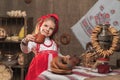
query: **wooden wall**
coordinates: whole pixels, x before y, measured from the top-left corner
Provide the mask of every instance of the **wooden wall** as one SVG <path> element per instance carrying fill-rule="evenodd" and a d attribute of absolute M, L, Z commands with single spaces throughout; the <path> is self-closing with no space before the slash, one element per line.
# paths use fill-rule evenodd
<path fill-rule="evenodd" d="M 71 28 L 79 19 L 80 21 L 80 18 L 84 16 L 87 11 L 94 5 L 97 0 L 60 0 L 59 2 L 56 0 L 52 0 L 54 1 L 53 6 L 54 4 L 53 8 L 53 12 L 57 13 L 58 15 L 59 13 L 60 19 L 60 29 L 58 35 L 59 36 L 63 34 L 61 33 L 68 32 L 66 33 L 70 34 L 71 38 L 71 40 L 70 44 L 66 45 L 62 45 L 62 44 L 60 45 L 61 51 L 63 54 L 76 54 L 78 55 L 82 53 L 83 51 L 84 53 L 84 51 L 80 44 L 74 35 L 71 30 Z"/>
<path fill-rule="evenodd" d="M 67 33 L 71 36 L 71 40 L 69 44 L 67 45 L 60 44 L 60 47 L 61 53 L 66 55 L 69 54 L 75 54 L 79 55 L 84 52 L 84 50 L 81 46 L 79 42 L 74 35 L 71 30 L 71 28 L 79 19 L 80 21 L 80 18 L 84 16 L 87 12 L 97 1 L 98 0 L 31 0 L 33 1 L 29 4 L 27 4 L 23 1 L 25 0 L 1 0 L 0 5 L 0 16 L 7 16 L 6 13 L 7 11 L 14 10 L 23 10 L 21 11 L 25 10 L 27 13 L 27 17 L 32 17 L 34 18 L 34 22 L 33 22 L 35 26 L 36 20 L 37 18 L 43 15 L 50 13 L 56 13 L 58 14 L 60 19 L 59 22 L 59 32 L 57 33 L 58 39 L 59 40 L 61 35 L 63 35 L 61 34 L 65 32 Z"/>

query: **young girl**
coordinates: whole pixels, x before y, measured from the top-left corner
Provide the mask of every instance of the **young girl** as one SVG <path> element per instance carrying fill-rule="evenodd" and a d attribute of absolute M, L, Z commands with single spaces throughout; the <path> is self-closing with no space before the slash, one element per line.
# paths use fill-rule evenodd
<path fill-rule="evenodd" d="M 35 54 L 34 58 L 33 58 L 28 70 L 28 72 L 25 80 L 36 80 L 36 79 L 40 73 L 44 71 L 45 70 L 50 69 L 50 63 L 53 58 L 61 54 L 58 53 L 58 50 L 57 45 L 52 39 L 53 35 L 57 32 L 58 28 L 58 16 L 55 14 L 50 14 L 43 16 L 40 18 L 39 17 L 35 30 L 33 34 L 30 34 L 26 35 L 26 36 L 21 42 L 20 47 L 21 45 L 21 50 L 25 53 L 30 53 L 31 51 Z M 41 34 L 45 36 L 45 39 L 42 39 L 45 41 L 38 43 L 36 40 L 36 36 L 39 34 Z"/>

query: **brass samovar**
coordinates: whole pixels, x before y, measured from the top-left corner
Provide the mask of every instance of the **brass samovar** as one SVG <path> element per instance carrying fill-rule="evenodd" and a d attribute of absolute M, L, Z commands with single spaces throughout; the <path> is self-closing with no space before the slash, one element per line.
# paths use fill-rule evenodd
<path fill-rule="evenodd" d="M 113 35 L 112 34 L 108 29 L 110 26 L 110 24 L 100 24 L 98 25 L 102 28 L 99 34 L 98 35 L 98 41 L 102 49 L 105 50 L 109 49 L 112 43 Z"/>

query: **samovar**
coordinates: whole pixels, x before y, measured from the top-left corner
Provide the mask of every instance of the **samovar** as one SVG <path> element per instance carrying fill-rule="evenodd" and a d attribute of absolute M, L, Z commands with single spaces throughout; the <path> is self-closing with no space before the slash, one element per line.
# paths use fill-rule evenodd
<path fill-rule="evenodd" d="M 109 49 L 112 43 L 113 36 L 109 30 L 108 29 L 110 26 L 110 24 L 100 24 L 100 25 L 102 28 L 99 34 L 98 35 L 98 41 L 102 49 L 105 50 Z"/>

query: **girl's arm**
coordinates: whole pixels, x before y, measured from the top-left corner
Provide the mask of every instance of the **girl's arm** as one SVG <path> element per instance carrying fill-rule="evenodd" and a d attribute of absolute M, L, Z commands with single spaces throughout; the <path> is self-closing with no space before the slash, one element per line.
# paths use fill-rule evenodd
<path fill-rule="evenodd" d="M 22 51 L 22 52 L 26 53 L 30 53 L 36 44 L 34 43 L 35 37 L 33 34 L 30 34 L 26 35 L 26 36 L 21 42 L 20 47 Z"/>
<path fill-rule="evenodd" d="M 20 47 L 22 51 L 22 52 L 26 53 L 30 53 L 35 46 L 37 44 L 34 43 L 34 39 L 35 39 L 34 35 L 30 34 L 28 34 L 21 42 Z"/>
<path fill-rule="evenodd" d="M 25 37 L 21 42 L 20 45 L 20 49 L 21 47 L 22 52 L 26 53 L 30 53 L 31 51 L 28 46 L 28 42 Z"/>

